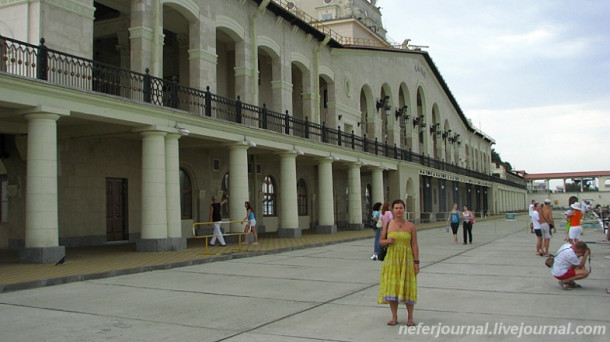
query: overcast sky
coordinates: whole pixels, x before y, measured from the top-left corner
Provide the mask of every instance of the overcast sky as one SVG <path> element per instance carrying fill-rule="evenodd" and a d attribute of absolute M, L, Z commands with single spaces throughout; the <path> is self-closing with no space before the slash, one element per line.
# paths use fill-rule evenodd
<path fill-rule="evenodd" d="M 610 170 L 610 1 L 600 0 L 424 0 L 379 0 L 385 27 L 390 38 L 399 43 L 408 38 L 416 45 L 424 45 L 466 116 L 472 120 L 473 124 L 495 140 L 494 149 L 517 170 L 524 170 L 529 173 Z"/>

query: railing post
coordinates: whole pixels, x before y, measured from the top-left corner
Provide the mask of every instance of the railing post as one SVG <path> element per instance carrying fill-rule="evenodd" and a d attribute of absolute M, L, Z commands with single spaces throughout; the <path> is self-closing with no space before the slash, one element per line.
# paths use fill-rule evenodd
<path fill-rule="evenodd" d="M 351 148 L 354 149 L 355 149 L 355 135 L 354 130 L 352 130 L 351 137 Z"/>
<path fill-rule="evenodd" d="M 368 141 L 367 136 L 368 135 L 364 134 L 363 139 L 363 152 L 367 152 L 368 145 Z"/>
<path fill-rule="evenodd" d="M 394 159 L 398 159 L 398 152 L 396 143 L 394 143 Z"/>
<path fill-rule="evenodd" d="M 178 100 L 178 86 L 177 77 L 173 75 L 171 83 L 170 84 L 171 89 L 170 94 L 170 106 L 173 108 L 178 108 L 179 101 Z"/>
<path fill-rule="evenodd" d="M 48 80 L 48 49 L 45 45 L 45 38 L 40 38 L 40 44 L 38 48 L 37 61 L 37 78 L 41 80 Z"/>
<path fill-rule="evenodd" d="M 236 123 L 242 123 L 242 104 L 240 98 L 240 96 L 238 96 L 236 101 L 235 103 L 236 109 L 235 107 L 236 113 Z"/>
<path fill-rule="evenodd" d="M 209 85 L 207 86 L 206 87 L 206 91 L 203 93 L 205 94 L 204 103 L 205 108 L 204 109 L 205 116 L 211 117 L 211 94 Z"/>
<path fill-rule="evenodd" d="M 342 146 L 342 139 L 341 126 L 338 126 L 338 136 L 337 138 L 338 142 L 338 146 Z"/>
<path fill-rule="evenodd" d="M 268 112 L 266 106 L 266 104 L 263 104 L 261 115 L 263 119 L 262 122 L 262 128 L 264 129 L 268 129 Z"/>
<path fill-rule="evenodd" d="M 287 109 L 285 113 L 284 124 L 284 130 L 286 135 L 290 135 L 290 117 Z"/>
<path fill-rule="evenodd" d="M 375 146 L 374 151 L 375 155 L 378 155 L 378 139 L 376 136 L 375 140 L 375 144 L 374 142 Z"/>
<path fill-rule="evenodd" d="M 385 140 L 384 145 L 384 157 L 387 157 L 388 155 L 388 142 L 389 141 Z"/>
<path fill-rule="evenodd" d="M 144 102 L 150 103 L 152 98 L 152 91 L 151 87 L 152 87 L 151 81 L 151 77 L 149 73 L 150 69 L 146 67 L 143 82 L 143 98 Z"/>
<path fill-rule="evenodd" d="M 309 139 L 309 124 L 308 117 L 306 117 L 305 120 L 305 138 L 308 139 Z"/>
<path fill-rule="evenodd" d="M 327 140 L 326 133 L 327 135 L 326 129 L 325 122 L 322 122 L 321 133 L 322 142 L 327 142 Z"/>

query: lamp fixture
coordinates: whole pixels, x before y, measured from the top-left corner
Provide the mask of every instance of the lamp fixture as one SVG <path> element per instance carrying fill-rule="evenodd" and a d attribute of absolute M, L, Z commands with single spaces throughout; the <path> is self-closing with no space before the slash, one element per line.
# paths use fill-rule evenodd
<path fill-rule="evenodd" d="M 430 126 L 430 133 L 433 134 L 437 132 L 441 132 L 439 130 L 439 123 L 437 123 Z"/>
<path fill-rule="evenodd" d="M 454 134 L 452 138 L 451 135 L 448 139 L 451 144 L 453 144 L 457 142 L 459 146 L 460 143 L 461 145 L 461 141 L 458 141 L 460 136 L 460 134 Z"/>
<path fill-rule="evenodd" d="M 442 134 L 442 139 L 444 140 L 448 139 L 447 138 L 450 134 L 452 130 L 450 129 L 446 131 L 443 131 Z"/>
<path fill-rule="evenodd" d="M 338 120 L 340 121 L 341 120 L 343 115 L 339 114 L 341 115 L 338 115 Z"/>
<path fill-rule="evenodd" d="M 417 125 L 418 125 L 420 121 L 420 117 L 414 117 L 412 121 L 414 129 Z"/>
<path fill-rule="evenodd" d="M 245 135 L 244 136 L 244 143 L 249 146 L 252 147 L 256 147 L 257 145 L 256 143 L 252 141 L 247 139 Z"/>
<path fill-rule="evenodd" d="M 383 108 L 386 115 L 390 115 L 391 111 L 391 106 L 389 105 L 389 101 L 388 101 L 390 97 L 389 95 L 385 95 L 384 97 L 377 100 L 376 105 L 376 109 L 378 110 L 382 108 Z"/>
<path fill-rule="evenodd" d="M 185 136 L 190 134 L 190 132 L 189 130 L 185 128 L 180 126 L 178 122 L 176 122 L 175 127 L 173 127 L 177 129 L 178 133 Z"/>
<path fill-rule="evenodd" d="M 405 120 L 405 124 L 408 120 L 409 116 L 407 115 L 406 114 L 408 107 L 406 104 L 401 107 L 396 109 L 395 116 L 396 120 L 403 115 L 407 116 L 406 117 Z"/>
<path fill-rule="evenodd" d="M 357 122 L 357 126 L 360 127 L 361 126 L 361 122 L 359 122 L 361 121 Z"/>

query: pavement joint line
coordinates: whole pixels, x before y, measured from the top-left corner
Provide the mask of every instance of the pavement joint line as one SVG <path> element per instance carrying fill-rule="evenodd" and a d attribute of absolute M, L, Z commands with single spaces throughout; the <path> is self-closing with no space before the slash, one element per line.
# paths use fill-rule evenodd
<path fill-rule="evenodd" d="M 292 313 L 268 322 L 259 325 L 250 329 L 242 331 L 232 336 L 226 337 L 217 341 L 223 341 L 233 337 L 238 336 L 242 334 L 246 334 L 255 330 L 280 321 L 293 316 L 304 313 L 325 305 L 332 304 L 336 301 L 366 290 L 378 285 L 378 282 L 375 283 L 356 290 L 354 290 L 341 296 L 324 301 L 305 309 L 299 310 Z M 325 339 L 325 341 L 344 341 L 342 340 L 331 340 Z"/>

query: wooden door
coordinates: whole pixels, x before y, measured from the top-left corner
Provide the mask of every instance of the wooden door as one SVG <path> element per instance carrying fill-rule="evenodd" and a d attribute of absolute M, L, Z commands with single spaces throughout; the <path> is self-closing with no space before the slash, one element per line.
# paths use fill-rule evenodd
<path fill-rule="evenodd" d="M 107 241 L 119 241 L 128 239 L 127 214 L 127 180 L 120 178 L 106 178 L 106 215 L 107 237 Z"/>

